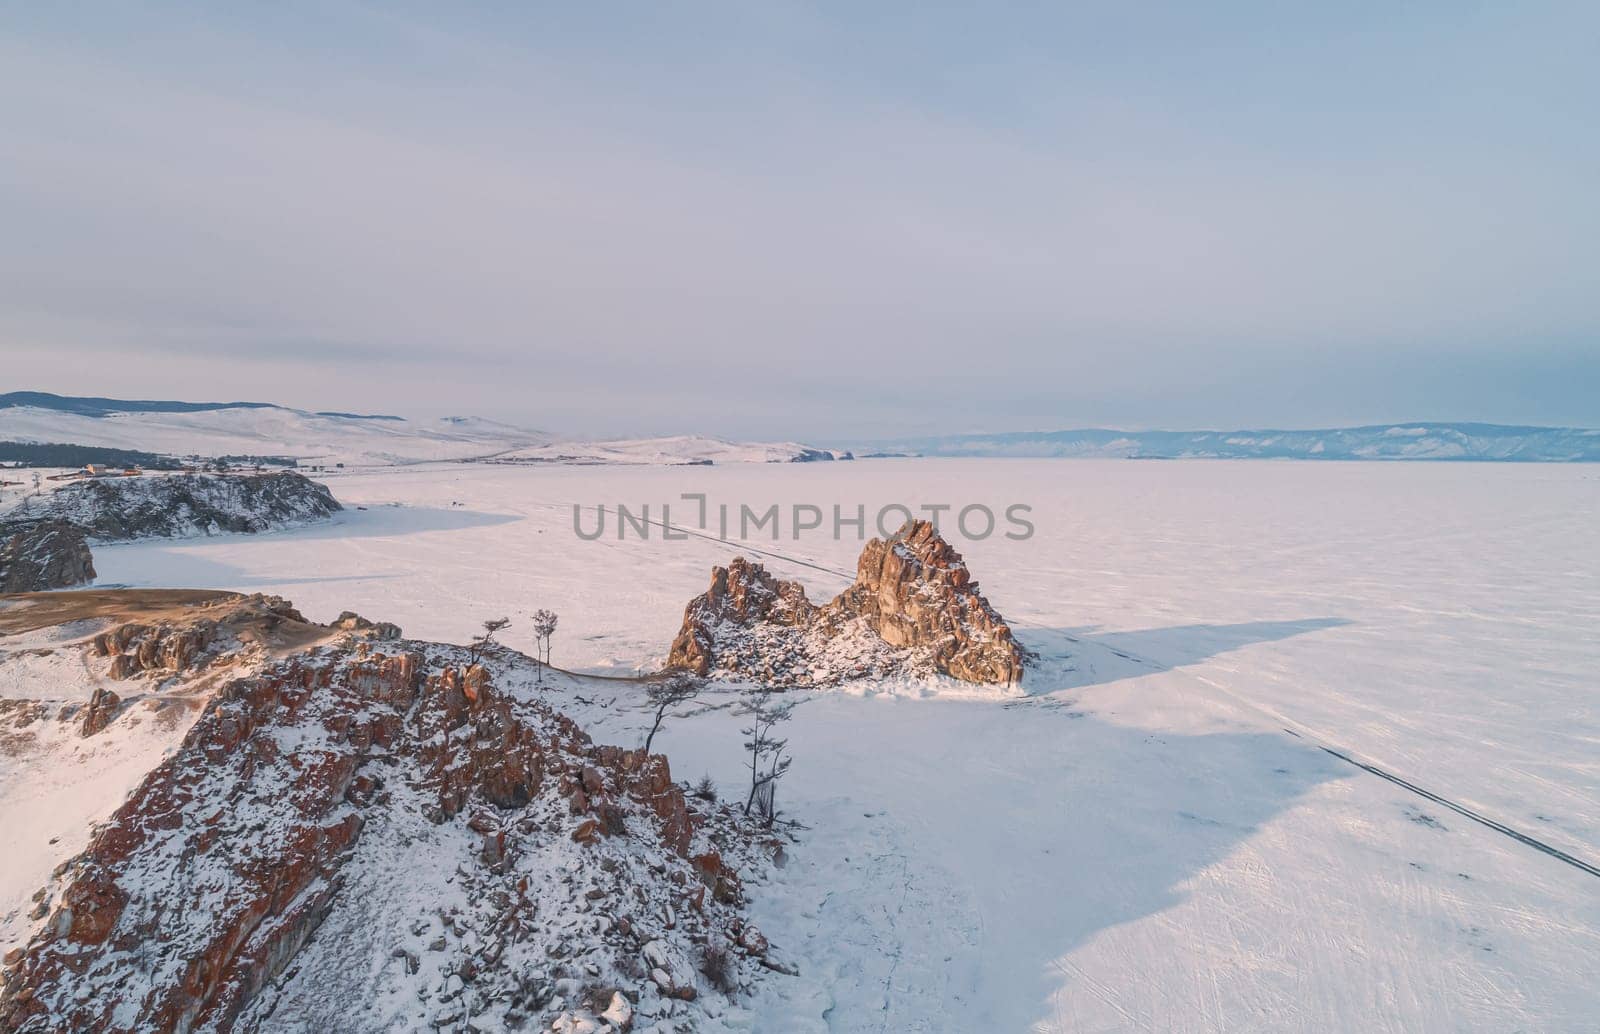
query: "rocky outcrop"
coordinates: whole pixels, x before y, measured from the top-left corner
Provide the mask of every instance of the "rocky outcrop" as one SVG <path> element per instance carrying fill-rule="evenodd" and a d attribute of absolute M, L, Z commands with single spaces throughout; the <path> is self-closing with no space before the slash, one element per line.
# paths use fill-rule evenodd
<path fill-rule="evenodd" d="M 346 632 L 357 633 L 378 641 L 393 641 L 401 638 L 402 632 L 398 625 L 388 622 L 373 622 L 352 611 L 343 611 L 335 621 L 332 626 Z"/>
<path fill-rule="evenodd" d="M 790 458 L 789 462 L 829 462 L 837 460 L 854 460 L 853 454 L 847 451 L 839 452 L 808 447 L 801 447 L 797 453 Z"/>
<path fill-rule="evenodd" d="M 855 582 L 828 605 L 812 605 L 800 584 L 776 579 L 759 564 L 737 557 L 726 568 L 714 567 L 709 590 L 689 603 L 681 630 L 670 648 L 668 666 L 700 674 L 759 679 L 775 686 L 827 685 L 850 679 L 902 674 L 940 673 L 974 683 L 1013 684 L 1021 680 L 1026 654 L 1002 618 L 981 595 L 962 558 L 926 521 L 910 521 L 890 540 L 871 539 L 859 557 Z"/>
<path fill-rule="evenodd" d="M 101 478 L 72 482 L 31 502 L 31 511 L 76 525 L 93 540 L 112 541 L 154 537 L 175 537 L 229 533 L 252 533 L 324 520 L 343 509 L 326 487 L 295 472 L 243 475 L 183 474 Z"/>
<path fill-rule="evenodd" d="M 927 651 L 937 671 L 974 683 L 1016 683 L 1022 676 L 1024 654 L 1007 624 L 982 596 L 961 555 L 942 538 L 928 521 L 911 521 L 893 539 L 869 541 L 858 561 L 856 582 L 823 611 L 822 621 L 840 630 L 857 617 L 863 619 L 891 647 Z"/>
<path fill-rule="evenodd" d="M 718 664 L 719 659 L 738 646 L 719 634 L 727 627 L 789 629 L 798 634 L 813 625 L 817 611 L 800 584 L 776 579 L 760 565 L 738 555 L 725 567 L 713 567 L 710 588 L 688 605 L 682 626 L 670 649 L 668 666 L 707 676 Z"/>
<path fill-rule="evenodd" d="M 490 671 L 444 648 L 376 647 L 369 640 L 343 640 L 218 689 L 177 750 L 148 776 L 41 895 L 46 921 L 27 946 L 6 956 L 0 1029 L 110 1032 L 261 1029 L 332 1029 L 355 1032 L 403 1029 L 625 1029 L 636 1013 L 694 1027 L 684 1004 L 724 993 L 701 978 L 698 960 L 714 948 L 732 968 L 732 988 L 753 979 L 770 947 L 740 915 L 741 883 L 728 858 L 755 865 L 760 849 L 725 808 L 692 803 L 672 780 L 666 757 L 594 744 L 578 725 L 549 707 L 502 692 Z M 125 649 L 140 637 L 117 632 L 103 646 Z"/>
<path fill-rule="evenodd" d="M 123 703 L 119 695 L 112 691 L 103 687 L 97 687 L 91 696 L 89 703 L 84 707 L 80 725 L 81 736 L 92 736 L 104 730 L 117 715 Z"/>
<path fill-rule="evenodd" d="M 96 577 L 91 552 L 81 529 L 62 520 L 47 520 L 19 528 L 0 542 L 0 593 L 18 593 L 55 590 L 86 584 Z"/>
<path fill-rule="evenodd" d="M 147 673 L 165 678 L 201 669 L 219 656 L 227 656 L 252 643 L 262 644 L 288 637 L 313 637 L 327 629 L 309 623 L 289 602 L 280 597 L 258 594 L 227 598 L 209 606 L 197 606 L 182 617 L 156 622 L 125 622 L 93 636 L 89 649 L 94 656 L 111 658 L 106 673 L 112 680 L 123 680 Z"/>

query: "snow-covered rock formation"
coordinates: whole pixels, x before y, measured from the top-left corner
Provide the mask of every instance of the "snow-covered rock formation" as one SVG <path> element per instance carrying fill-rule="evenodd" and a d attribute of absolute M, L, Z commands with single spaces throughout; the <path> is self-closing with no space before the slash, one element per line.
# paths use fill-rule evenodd
<path fill-rule="evenodd" d="M 51 520 L 18 529 L 7 539 L 5 526 L 0 525 L 0 594 L 44 591 L 71 587 L 88 583 L 96 577 L 91 553 L 81 529 L 65 521 Z"/>
<path fill-rule="evenodd" d="M 44 496 L 29 501 L 29 516 L 69 522 L 83 529 L 92 539 L 107 541 L 157 537 L 179 537 L 228 533 L 251 533 L 306 524 L 328 518 L 343 508 L 325 486 L 292 472 L 242 475 L 182 474 L 100 478 L 71 482 Z"/>
<path fill-rule="evenodd" d="M 709 590 L 689 603 L 681 629 L 670 650 L 667 666 L 704 675 L 759 679 L 775 686 L 821 686 L 858 678 L 941 673 L 969 682 L 1011 685 L 1021 679 L 1025 654 L 1003 619 L 980 594 L 962 558 L 927 521 L 910 521 L 888 540 L 872 539 L 859 556 L 856 581 L 830 603 L 819 607 L 809 601 L 802 585 L 774 578 L 761 565 L 737 556 L 728 567 L 714 567 Z"/>
<path fill-rule="evenodd" d="M 150 699 L 204 700 L 183 734 L 75 855 L 58 864 L 31 900 L 23 942 L 5 952 L 0 1027 L 9 1031 L 154 1031 L 627 1030 L 641 1018 L 669 1029 L 699 1029 L 764 971 L 766 939 L 743 918 L 741 870 L 766 864 L 761 833 L 739 823 L 731 809 L 691 798 L 673 781 L 666 757 L 595 744 L 569 717 L 509 689 L 525 660 L 507 654 L 485 668 L 454 647 L 388 639 L 391 628 L 348 615 L 332 627 L 308 623 L 282 599 L 217 595 L 178 605 L 139 598 L 130 613 L 160 615 L 112 626 L 77 642 L 91 671 L 125 680 L 121 696 L 102 687 L 71 709 L 0 701 L 0 724 L 13 719 L 31 743 L 94 742 L 140 734 Z M 0 660 L 35 665 L 70 649 L 59 646 Z M 116 593 L 84 593 L 86 613 L 116 603 Z M 70 724 L 65 740 L 45 730 Z"/>

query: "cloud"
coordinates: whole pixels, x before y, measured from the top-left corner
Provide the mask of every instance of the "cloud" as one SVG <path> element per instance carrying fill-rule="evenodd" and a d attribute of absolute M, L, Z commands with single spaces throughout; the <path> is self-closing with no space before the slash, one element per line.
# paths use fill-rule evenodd
<path fill-rule="evenodd" d="M 1140 41 L 1129 26 L 1090 26 L 1100 37 L 1063 44 L 1081 68 L 1050 56 L 1070 27 L 982 26 L 967 40 L 955 25 L 845 22 L 778 8 L 633 27 L 547 21 L 445 22 L 335 6 L 309 21 L 260 13 L 97 28 L 98 36 L 44 23 L 0 46 L 0 112 L 12 140 L 0 172 L 0 341 L 10 342 L 12 375 L 43 388 L 65 354 L 120 355 L 170 385 L 180 370 L 234 396 L 277 385 L 296 405 L 464 410 L 573 428 L 805 435 L 821 424 L 875 433 L 960 415 L 978 424 L 1172 421 L 1260 423 L 1303 370 L 1346 372 L 1296 404 L 1315 423 L 1366 413 L 1372 386 L 1397 357 L 1500 371 L 1513 359 L 1549 388 L 1550 422 L 1600 422 L 1599 404 L 1558 390 L 1600 328 L 1600 210 L 1589 189 L 1598 149 L 1550 103 L 1596 74 L 1528 43 L 1554 31 L 1541 24 L 1178 26 Z M 1456 376 L 1391 392 L 1394 419 L 1445 408 L 1462 417 L 1538 419 L 1538 387 L 1509 403 L 1492 381 Z M 1485 57 L 1513 60 L 1502 96 L 1479 89 Z"/>

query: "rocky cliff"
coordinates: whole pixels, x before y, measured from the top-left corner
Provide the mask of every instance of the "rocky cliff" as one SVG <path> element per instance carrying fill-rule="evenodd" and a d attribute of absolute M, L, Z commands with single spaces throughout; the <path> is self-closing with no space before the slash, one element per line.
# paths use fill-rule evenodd
<path fill-rule="evenodd" d="M 30 517 L 71 522 L 83 529 L 91 539 L 108 541 L 155 537 L 175 537 L 229 533 L 252 533 L 324 520 L 342 509 L 326 486 L 288 471 L 266 474 L 240 475 L 189 474 L 91 479 L 68 483 L 50 494 L 28 501 Z"/>
<path fill-rule="evenodd" d="M 576 724 L 547 705 L 501 690 L 493 673 L 450 646 L 384 641 L 391 629 L 354 618 L 337 626 L 308 626 L 281 601 L 261 597 L 263 620 L 276 620 L 275 654 L 283 651 L 285 629 L 318 631 L 316 645 L 220 685 L 180 743 L 36 895 L 38 925 L 27 943 L 5 954 L 0 1028 L 9 1031 L 448 1030 L 627 1030 L 637 1015 L 692 1030 L 705 1002 L 719 1002 L 761 973 L 766 941 L 742 916 L 740 870 L 766 864 L 759 841 L 726 808 L 685 797 L 663 756 L 595 744 Z M 216 644 L 241 638 L 227 599 L 198 621 L 120 624 L 85 642 L 109 669 L 133 655 L 140 674 L 166 681 L 220 662 Z M 79 719 L 86 735 L 113 735 L 116 694 L 98 694 Z"/>
<path fill-rule="evenodd" d="M 938 673 L 975 683 L 1014 684 L 1021 679 L 1026 654 L 1004 621 L 979 592 L 962 558 L 927 521 L 910 521 L 889 540 L 871 539 L 859 557 L 855 582 L 826 606 L 812 605 L 800 584 L 776 579 L 760 565 L 737 556 L 726 568 L 714 567 L 709 590 L 689 603 L 681 630 L 670 648 L 668 666 L 701 674 L 758 679 L 776 686 L 828 685 L 859 678 Z"/>
<path fill-rule="evenodd" d="M 46 591 L 86 584 L 96 578 L 91 552 L 81 529 L 65 521 L 54 520 L 41 522 L 18 530 L 7 539 L 0 530 L 0 593 L 16 593 Z"/>

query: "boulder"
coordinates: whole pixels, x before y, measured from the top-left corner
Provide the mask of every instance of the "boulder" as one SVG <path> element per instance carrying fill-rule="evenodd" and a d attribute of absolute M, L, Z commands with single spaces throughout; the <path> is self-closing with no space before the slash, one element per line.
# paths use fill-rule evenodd
<path fill-rule="evenodd" d="M 103 730 L 117 714 L 122 702 L 117 693 L 99 686 L 94 690 L 89 703 L 84 710 L 80 731 L 82 736 L 91 736 Z"/>
<path fill-rule="evenodd" d="M 394 641 L 401 638 L 402 632 L 398 625 L 388 622 L 373 622 L 352 611 L 343 611 L 334 622 L 332 627 L 349 632 L 361 634 L 370 639 L 378 641 Z"/>
<path fill-rule="evenodd" d="M 642 954 L 651 979 L 664 997 L 686 1000 L 693 1000 L 697 995 L 695 972 L 683 955 L 664 942 L 657 940 L 645 944 Z"/>

